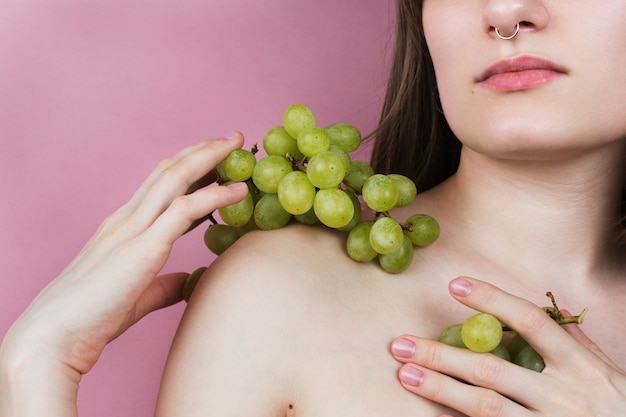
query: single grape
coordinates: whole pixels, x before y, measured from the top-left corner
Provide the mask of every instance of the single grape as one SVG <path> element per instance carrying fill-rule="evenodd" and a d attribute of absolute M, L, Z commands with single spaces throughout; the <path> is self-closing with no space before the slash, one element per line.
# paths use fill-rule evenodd
<path fill-rule="evenodd" d="M 293 216 L 294 220 L 299 223 L 301 224 L 308 225 L 313 225 L 321 223 L 315 214 L 314 208 L 313 207 L 305 213 Z"/>
<path fill-rule="evenodd" d="M 384 270 L 391 273 L 401 273 L 408 269 L 412 262 L 414 257 L 414 253 L 413 246 L 410 240 L 407 236 L 403 236 L 403 240 L 399 249 L 389 254 L 379 254 L 379 263 Z"/>
<path fill-rule="evenodd" d="M 329 149 L 330 145 L 330 139 L 325 130 L 316 126 L 302 131 L 297 138 L 298 149 L 307 157 L 312 157 L 321 152 Z"/>
<path fill-rule="evenodd" d="M 242 149 L 238 149 L 231 152 L 224 161 L 224 171 L 229 180 L 236 182 L 240 182 L 245 181 L 251 177 L 256 163 L 256 158 L 252 152 Z"/>
<path fill-rule="evenodd" d="M 521 350 L 515 358 L 514 363 L 525 368 L 538 372 L 542 372 L 545 367 L 545 362 L 541 356 L 532 346 L 528 345 Z"/>
<path fill-rule="evenodd" d="M 380 254 L 388 254 L 394 252 L 400 248 L 404 241 L 404 236 L 402 228 L 398 222 L 392 218 L 383 216 L 377 219 L 374 223 L 370 232 L 370 243 L 375 250 Z"/>
<path fill-rule="evenodd" d="M 252 180 L 256 187 L 265 193 L 277 193 L 279 181 L 287 174 L 292 171 L 291 163 L 283 157 L 275 155 L 268 155 L 268 156 L 261 158 L 254 167 L 252 175 Z"/>
<path fill-rule="evenodd" d="M 306 106 L 302 104 L 293 104 L 287 108 L 283 115 L 283 125 L 288 134 L 295 138 L 299 136 L 302 131 L 315 127 L 316 123 L 315 117 L 312 111 Z"/>
<path fill-rule="evenodd" d="M 501 343 L 503 334 L 502 324 L 499 319 L 492 315 L 487 313 L 477 313 L 466 320 L 463 324 L 461 331 L 461 336 L 464 344 L 469 349 L 476 352 L 488 352 L 493 350 Z"/>
<path fill-rule="evenodd" d="M 195 270 L 188 276 L 183 285 L 182 290 L 182 298 L 187 302 L 189 302 L 191 295 L 197 284 L 199 280 L 207 269 L 206 267 L 200 267 Z"/>
<path fill-rule="evenodd" d="M 292 156 L 290 157 L 299 162 L 304 156 L 298 148 L 296 138 L 295 138 L 288 134 L 284 126 L 275 126 L 268 130 L 263 137 L 263 147 L 267 155 L 275 155 L 283 157 Z"/>
<path fill-rule="evenodd" d="M 240 233 L 233 227 L 226 224 L 211 224 L 206 230 L 204 234 L 204 240 L 205 244 L 210 251 L 217 255 L 220 255 L 234 243 L 240 237 Z"/>
<path fill-rule="evenodd" d="M 409 217 L 405 222 L 405 232 L 415 246 L 426 246 L 431 244 L 437 240 L 440 234 L 440 228 L 438 222 L 431 216 L 424 214 L 416 214 Z"/>
<path fill-rule="evenodd" d="M 359 160 L 355 160 L 357 161 L 352 161 L 349 169 L 344 179 L 344 183 L 349 187 L 353 189 L 356 193 L 361 194 L 363 185 L 368 178 L 374 175 L 374 170 L 367 162 Z"/>
<path fill-rule="evenodd" d="M 343 190 L 336 188 L 320 189 L 316 194 L 314 200 L 314 211 L 320 222 L 329 227 L 334 228 L 339 228 L 344 226 L 350 222 L 354 215 L 354 205 L 348 194 Z"/>
<path fill-rule="evenodd" d="M 377 212 L 386 212 L 395 207 L 398 200 L 398 190 L 393 181 L 385 175 L 381 174 L 374 174 L 367 179 L 363 185 L 362 190 L 363 198 L 368 207 Z"/>
<path fill-rule="evenodd" d="M 312 157 L 310 159 L 306 168 L 306 172 L 309 179 L 314 186 L 318 188 L 328 188 L 335 187 L 340 184 L 344 177 L 346 172 L 341 156 L 331 151 L 327 150 L 318 153 Z"/>
<path fill-rule="evenodd" d="M 247 224 L 252 217 L 254 208 L 254 203 L 252 195 L 250 192 L 240 201 L 231 205 L 219 208 L 218 212 L 223 221 L 227 224 L 234 227 L 241 227 Z"/>
<path fill-rule="evenodd" d="M 336 145 L 347 153 L 349 153 L 359 148 L 362 139 L 360 131 L 353 125 L 346 123 L 336 123 L 326 127 L 325 129 L 331 140 L 331 144 Z"/>
<path fill-rule="evenodd" d="M 255 206 L 253 215 L 256 225 L 262 230 L 270 230 L 282 228 L 288 224 L 292 217 L 292 215 L 285 210 L 280 203 L 277 194 L 265 194 Z"/>
<path fill-rule="evenodd" d="M 415 183 L 409 178 L 403 175 L 397 174 L 389 174 L 387 177 L 392 180 L 398 190 L 398 199 L 395 206 L 398 207 L 404 207 L 409 205 L 415 199 L 417 192 Z"/>
<path fill-rule="evenodd" d="M 491 353 L 498 357 L 507 361 L 510 362 L 512 361 L 510 353 L 508 349 L 504 344 L 500 343 L 496 348 L 489 352 Z"/>
<path fill-rule="evenodd" d="M 465 344 L 463 343 L 461 335 L 462 323 L 458 323 L 450 326 L 443 330 L 440 334 L 438 339 L 439 341 L 448 345 L 462 348 L 466 348 Z"/>
<path fill-rule="evenodd" d="M 223 160 L 217 164 L 216 167 L 216 173 L 217 171 L 219 177 L 219 181 L 224 182 L 230 181 L 224 169 L 224 165 L 225 161 Z"/>
<path fill-rule="evenodd" d="M 370 239 L 369 238 L 371 229 L 374 223 L 373 221 L 367 220 L 360 222 L 352 229 L 348 235 L 346 246 L 348 254 L 353 261 L 362 262 L 369 262 L 378 256 L 378 252 L 375 251 L 370 243 Z"/>
<path fill-rule="evenodd" d="M 361 223 L 362 215 L 362 210 L 361 203 L 356 194 L 352 190 L 348 189 L 344 191 L 346 192 L 350 198 L 353 204 L 354 209 L 354 213 L 352 219 L 347 224 L 343 226 L 338 228 L 339 230 L 348 232 L 352 230 L 360 221 Z"/>
<path fill-rule="evenodd" d="M 292 171 L 283 177 L 279 184 L 277 192 L 280 203 L 286 211 L 294 215 L 303 214 L 310 210 L 313 206 L 314 199 L 316 194 L 316 190 L 307 177 L 306 173 L 299 171 Z"/>

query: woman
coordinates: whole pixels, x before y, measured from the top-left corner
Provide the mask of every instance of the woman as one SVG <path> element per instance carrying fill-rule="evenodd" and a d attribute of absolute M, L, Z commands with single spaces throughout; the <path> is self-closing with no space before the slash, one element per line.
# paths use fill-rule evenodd
<path fill-rule="evenodd" d="M 626 408 L 626 357 L 620 344 L 626 327 L 619 319 L 626 311 L 621 301 L 626 293 L 624 244 L 620 242 L 620 205 L 625 178 L 626 119 L 622 103 L 626 85 L 623 72 L 626 5 L 618 0 L 603 3 L 603 9 L 588 3 L 567 4 L 550 0 L 427 0 L 421 3 L 399 0 L 399 45 L 374 157 L 377 168 L 412 174 L 423 191 L 411 206 L 391 213 L 400 220 L 418 211 L 432 214 L 442 224 L 442 237 L 433 245 L 417 250 L 410 270 L 392 277 L 372 265 L 352 263 L 343 252 L 344 236 L 329 230 L 294 225 L 277 231 L 250 233 L 212 264 L 198 285 L 183 318 L 165 369 L 157 415 L 417 415 L 432 416 L 619 415 Z M 105 345 L 149 311 L 175 301 L 183 276 L 153 280 L 175 240 L 197 216 L 244 197 L 241 187 L 203 189 L 180 198 L 206 168 L 243 143 L 237 133 L 232 140 L 208 141 L 186 150 L 160 165 L 128 204 L 107 220 L 82 253 L 15 324 L 0 350 L 0 405 L 6 415 L 74 415 L 79 377 L 93 366 Z M 474 309 L 493 313 L 522 334 L 545 357 L 546 369 L 537 374 L 491 356 L 451 348 L 433 341 L 444 327 L 467 318 Z M 589 339 L 575 326 L 564 331 L 541 310 L 548 289 L 569 309 L 591 308 L 584 327 Z M 397 375 L 408 392 L 398 388 Z"/>

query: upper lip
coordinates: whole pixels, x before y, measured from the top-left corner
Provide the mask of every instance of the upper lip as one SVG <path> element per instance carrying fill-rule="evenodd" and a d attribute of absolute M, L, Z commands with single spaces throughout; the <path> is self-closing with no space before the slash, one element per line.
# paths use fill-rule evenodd
<path fill-rule="evenodd" d="M 564 74 L 568 73 L 567 69 L 549 60 L 535 56 L 525 55 L 509 58 L 501 59 L 488 66 L 480 75 L 477 79 L 477 82 L 481 82 L 495 75 L 503 73 L 517 72 L 529 70 L 548 70 Z"/>

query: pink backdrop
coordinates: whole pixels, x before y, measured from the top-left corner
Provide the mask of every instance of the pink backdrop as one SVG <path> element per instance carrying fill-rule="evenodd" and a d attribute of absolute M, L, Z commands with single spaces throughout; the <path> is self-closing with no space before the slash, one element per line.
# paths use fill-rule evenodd
<path fill-rule="evenodd" d="M 350 121 L 366 132 L 374 128 L 382 99 L 391 42 L 391 1 L 369 0 L 127 0 L 123 1 L 39 0 L 5 0 L 0 3 L 0 179 L 0 337 L 42 287 L 68 263 L 94 231 L 101 220 L 125 202 L 158 160 L 200 139 L 218 136 L 237 128 L 246 134 L 248 146 L 260 141 L 265 130 L 278 123 L 286 106 L 299 101 L 312 107 L 321 123 Z M 169 345 L 184 306 L 180 305 L 152 314 L 110 345 L 93 371 L 84 378 L 79 397 L 80 413 L 85 416 L 152 416 L 161 372 Z M 212 260 L 197 231 L 181 239 L 165 271 L 191 270 Z"/>

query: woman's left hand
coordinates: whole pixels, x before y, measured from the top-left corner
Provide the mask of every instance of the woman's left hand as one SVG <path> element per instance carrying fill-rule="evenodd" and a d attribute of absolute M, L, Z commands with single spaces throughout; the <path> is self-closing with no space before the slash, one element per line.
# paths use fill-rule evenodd
<path fill-rule="evenodd" d="M 449 289 L 455 299 L 474 309 L 492 314 L 517 331 L 545 360 L 545 368 L 541 373 L 526 369 L 492 355 L 482 354 L 446 345 L 436 341 L 406 335 L 394 340 L 391 350 L 397 360 L 404 363 L 398 374 L 402 384 L 408 390 L 418 395 L 449 407 L 471 417 L 515 417 L 546 416 L 555 417 L 594 416 L 613 417 L 626 414 L 626 375 L 574 323 L 561 327 L 541 308 L 526 300 L 514 296 L 484 282 L 469 278 L 457 278 L 450 283 Z"/>

